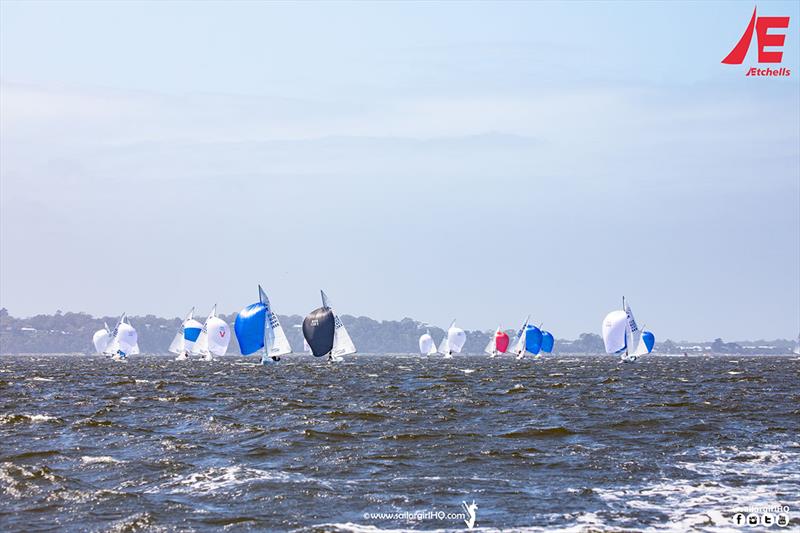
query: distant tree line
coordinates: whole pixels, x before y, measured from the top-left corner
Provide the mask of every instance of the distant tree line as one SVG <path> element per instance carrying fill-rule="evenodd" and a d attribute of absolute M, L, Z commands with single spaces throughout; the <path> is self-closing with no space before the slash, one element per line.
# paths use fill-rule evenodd
<path fill-rule="evenodd" d="M 42 314 L 27 318 L 15 318 L 4 308 L 0 308 L 0 354 L 41 353 L 93 353 L 92 335 L 106 323 L 113 328 L 118 316 L 94 317 L 85 313 L 64 312 L 58 311 L 50 316 Z M 360 353 L 417 353 L 419 335 L 429 331 L 437 343 L 443 338 L 444 331 L 409 318 L 398 321 L 377 321 L 370 318 L 345 315 L 341 317 Z M 128 317 L 138 333 L 140 349 L 143 353 L 164 354 L 181 323 L 181 318 L 163 318 L 152 315 Z M 716 353 L 789 353 L 793 346 L 792 341 L 755 341 L 751 343 L 725 343 L 720 338 L 710 343 L 698 343 L 693 347 Z M 553 353 L 590 354 L 604 353 L 602 338 L 594 333 L 583 333 L 576 340 L 556 339 Z M 303 317 L 296 315 L 279 317 L 294 351 L 302 351 L 303 341 L 301 328 Z M 482 353 L 494 331 L 467 331 L 467 340 L 464 353 Z M 670 340 L 656 344 L 656 350 L 665 353 L 680 353 L 684 347 Z M 237 341 L 233 334 L 229 351 L 232 355 L 240 352 Z M 235 314 L 219 316 L 233 327 Z M 514 331 L 508 330 L 509 335 L 513 337 Z"/>

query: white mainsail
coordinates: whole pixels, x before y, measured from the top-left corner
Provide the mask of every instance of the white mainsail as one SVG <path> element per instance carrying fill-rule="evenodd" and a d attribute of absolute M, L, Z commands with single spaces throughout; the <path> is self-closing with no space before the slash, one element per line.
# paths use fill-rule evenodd
<path fill-rule="evenodd" d="M 437 351 L 435 343 L 429 331 L 428 331 L 419 338 L 419 345 L 420 353 L 424 355 L 434 355 Z"/>
<path fill-rule="evenodd" d="M 522 326 L 516 335 L 513 344 L 513 348 L 511 352 L 516 354 L 518 359 L 523 357 L 525 353 L 526 349 L 526 343 L 527 327 L 529 323 L 530 315 L 528 315 L 525 320 Z"/>
<path fill-rule="evenodd" d="M 113 330 L 110 331 L 109 336 L 109 342 L 105 349 L 104 354 L 108 355 L 112 355 L 116 354 L 119 349 L 118 337 L 118 333 L 120 326 L 123 322 L 126 316 L 126 313 L 123 313 L 118 320 Z"/>
<path fill-rule="evenodd" d="M 356 353 L 356 348 L 341 320 L 331 305 L 329 299 L 324 291 L 320 291 L 322 299 L 323 306 L 330 309 L 334 316 L 334 333 L 333 346 L 330 356 L 335 359 L 345 355 Z"/>
<path fill-rule="evenodd" d="M 643 354 L 647 353 L 646 347 L 644 345 L 641 341 L 642 332 L 639 328 L 632 313 L 632 311 L 627 301 L 623 298 L 623 305 L 626 316 L 627 323 L 626 340 L 628 354 L 641 355 L 639 352 L 641 348 L 645 348 Z"/>
<path fill-rule="evenodd" d="M 500 332 L 500 327 L 498 327 L 494 333 L 490 338 L 488 343 L 484 351 L 486 353 L 490 355 L 490 357 L 495 357 L 498 353 L 496 343 L 497 337 Z"/>
<path fill-rule="evenodd" d="M 277 315 L 273 310 L 266 294 L 259 284 L 259 293 L 260 301 L 266 306 L 265 325 L 265 341 L 264 343 L 266 356 L 275 357 L 292 353 L 292 350 L 285 332 L 280 323 Z"/>

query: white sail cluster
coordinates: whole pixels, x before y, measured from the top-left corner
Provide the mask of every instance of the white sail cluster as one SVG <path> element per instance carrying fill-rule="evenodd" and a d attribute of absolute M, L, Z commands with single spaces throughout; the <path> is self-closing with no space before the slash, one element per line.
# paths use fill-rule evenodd
<path fill-rule="evenodd" d="M 454 354 L 461 352 L 466 341 L 466 334 L 464 330 L 456 326 L 456 322 L 454 319 L 442 339 L 437 348 L 433 338 L 429 331 L 419 337 L 419 345 L 420 353 L 424 355 L 433 355 L 437 353 L 441 354 L 447 359 L 452 358 Z"/>
<path fill-rule="evenodd" d="M 123 313 L 118 320 L 113 330 L 109 329 L 107 324 L 104 324 L 104 328 L 93 333 L 93 343 L 98 354 L 109 356 L 118 359 L 123 360 L 129 355 L 135 355 L 140 353 L 138 343 L 138 335 L 135 329 L 130 324 L 125 313 Z"/>
<path fill-rule="evenodd" d="M 168 350 L 177 355 L 177 360 L 187 360 L 190 355 L 197 356 L 209 362 L 215 356 L 221 356 L 226 353 L 231 337 L 229 325 L 217 317 L 215 304 L 211 311 L 203 324 L 193 318 L 194 307 L 189 313 L 179 328 Z"/>

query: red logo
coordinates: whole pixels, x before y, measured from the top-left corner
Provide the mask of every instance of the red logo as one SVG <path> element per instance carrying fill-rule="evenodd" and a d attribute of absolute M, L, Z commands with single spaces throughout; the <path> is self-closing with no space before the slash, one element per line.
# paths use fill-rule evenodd
<path fill-rule="evenodd" d="M 223 337 L 225 336 L 225 330 L 220 330 L 220 336 Z"/>
<path fill-rule="evenodd" d="M 758 63 L 781 63 L 783 56 L 783 52 L 779 50 L 766 50 L 766 47 L 783 47 L 785 40 L 786 34 L 767 33 L 771 29 L 788 28 L 790 17 L 757 17 L 757 9 L 755 7 L 750 21 L 741 38 L 728 55 L 722 60 L 722 64 L 742 64 L 749 50 L 754 30 L 756 34 L 758 55 Z M 747 76 L 790 76 L 790 71 L 786 68 L 774 69 L 768 68 L 764 69 L 753 67 L 747 71 Z"/>

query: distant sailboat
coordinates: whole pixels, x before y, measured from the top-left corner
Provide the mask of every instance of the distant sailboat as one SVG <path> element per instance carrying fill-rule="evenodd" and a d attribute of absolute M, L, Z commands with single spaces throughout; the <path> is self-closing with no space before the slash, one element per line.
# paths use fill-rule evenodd
<path fill-rule="evenodd" d="M 496 357 L 499 353 L 505 353 L 509 345 L 509 337 L 499 326 L 490 339 L 484 351 L 492 358 Z"/>
<path fill-rule="evenodd" d="M 220 356 L 225 355 L 231 339 L 229 325 L 216 315 L 216 305 L 214 305 L 202 328 L 199 336 L 193 347 L 190 350 L 192 354 L 202 356 L 203 360 L 208 361 L 213 360 L 213 356 Z"/>
<path fill-rule="evenodd" d="M 427 332 L 419 337 L 419 347 L 421 355 L 433 355 L 437 353 L 436 345 L 429 331 L 425 331 Z"/>
<path fill-rule="evenodd" d="M 438 348 L 438 352 L 442 354 L 445 359 L 452 358 L 454 353 L 460 353 L 466 341 L 466 335 L 464 330 L 455 326 L 455 320 L 453 320 Z"/>
<path fill-rule="evenodd" d="M 246 307 L 240 311 L 235 320 L 234 328 L 239 344 L 242 355 L 250 355 L 263 349 L 261 363 L 265 365 L 280 362 L 280 356 L 291 353 L 292 349 L 277 316 L 271 308 L 269 300 L 259 284 L 259 301 Z"/>
<path fill-rule="evenodd" d="M 177 355 L 176 360 L 184 360 L 188 359 L 190 353 L 201 333 L 203 325 L 193 318 L 194 306 L 189 312 L 177 331 L 169 347 L 168 351 Z"/>
<path fill-rule="evenodd" d="M 339 362 L 343 360 L 342 356 L 356 353 L 356 349 L 346 329 L 338 316 L 333 309 L 327 295 L 321 290 L 322 307 L 315 309 L 303 320 L 303 335 L 311 350 L 312 354 L 316 357 L 328 355 L 329 361 Z"/>
<path fill-rule="evenodd" d="M 623 362 L 635 362 L 640 356 L 650 353 L 654 347 L 655 337 L 651 332 L 642 332 L 636 322 L 630 307 L 623 296 L 623 309 L 610 312 L 605 318 L 602 325 L 602 334 L 606 353 L 620 355 Z"/>
<path fill-rule="evenodd" d="M 135 329 L 127 321 L 127 316 L 123 314 L 113 332 L 113 337 L 106 349 L 106 353 L 112 356 L 113 359 L 122 361 L 126 359 L 128 355 L 135 355 L 139 353 L 138 340 L 138 335 Z"/>

